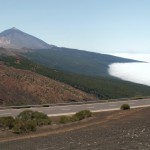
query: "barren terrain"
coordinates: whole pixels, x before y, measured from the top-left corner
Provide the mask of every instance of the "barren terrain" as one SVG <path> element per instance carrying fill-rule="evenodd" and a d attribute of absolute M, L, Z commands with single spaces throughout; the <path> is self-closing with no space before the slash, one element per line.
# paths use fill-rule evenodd
<path fill-rule="evenodd" d="M 18 69 L 16 69 L 12 67 L 9 67 L 5 66 L 1 61 L 0 66 L 0 105 L 21 105 L 28 104 L 26 105 L 33 104 L 54 103 L 68 102 L 75 101 L 81 101 L 84 99 L 92 99 L 93 97 L 86 93 L 76 89 L 68 85 L 54 80 L 35 73 L 30 71 Z M 16 63 L 19 63 L 19 59 L 18 59 Z"/>
<path fill-rule="evenodd" d="M 35 133 L 24 135 L 20 135 L 13 137 L 6 138 L 1 136 L 0 141 L 0 146 L 2 150 L 43 150 L 101 150 L 99 149 L 106 150 L 150 150 L 150 122 L 149 117 L 150 111 L 150 107 L 146 108 L 142 108 L 134 109 L 127 111 L 101 112 L 96 114 L 90 119 L 75 123 L 66 125 L 55 125 L 57 122 L 57 118 L 53 119 L 55 121 L 51 127 L 47 127 L 39 130 Z"/>

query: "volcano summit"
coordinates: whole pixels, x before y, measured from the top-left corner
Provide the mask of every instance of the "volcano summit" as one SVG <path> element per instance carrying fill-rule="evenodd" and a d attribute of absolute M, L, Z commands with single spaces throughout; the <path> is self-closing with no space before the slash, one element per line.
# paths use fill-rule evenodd
<path fill-rule="evenodd" d="M 23 48 L 32 49 L 48 49 L 52 47 L 52 45 L 50 45 L 43 41 L 33 36 L 23 32 L 18 29 L 14 27 L 13 28 L 6 30 L 0 33 L 0 47 L 6 48 L 19 49 L 25 49 Z"/>

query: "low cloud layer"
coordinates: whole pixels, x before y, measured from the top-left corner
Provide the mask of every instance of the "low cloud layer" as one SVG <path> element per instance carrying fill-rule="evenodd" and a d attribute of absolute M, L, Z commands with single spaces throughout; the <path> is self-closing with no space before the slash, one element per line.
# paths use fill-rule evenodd
<path fill-rule="evenodd" d="M 110 75 L 117 77 L 121 79 L 137 83 L 148 85 L 150 86 L 150 63 L 114 63 L 109 66 L 109 71 Z"/>

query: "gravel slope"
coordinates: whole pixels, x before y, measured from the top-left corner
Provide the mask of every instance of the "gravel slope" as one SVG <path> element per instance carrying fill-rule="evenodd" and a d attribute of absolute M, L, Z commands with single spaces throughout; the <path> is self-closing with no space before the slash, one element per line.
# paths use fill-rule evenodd
<path fill-rule="evenodd" d="M 0 149 L 5 150 L 101 150 L 99 149 L 106 150 L 150 150 L 150 121 L 149 117 L 150 111 L 150 107 L 148 108 L 133 109 L 128 111 L 124 111 L 104 112 L 96 114 L 95 117 L 90 120 L 85 121 L 80 123 L 62 127 L 60 131 L 58 130 L 47 136 L 28 139 L 20 140 L 21 141 L 1 142 L 0 145 Z"/>

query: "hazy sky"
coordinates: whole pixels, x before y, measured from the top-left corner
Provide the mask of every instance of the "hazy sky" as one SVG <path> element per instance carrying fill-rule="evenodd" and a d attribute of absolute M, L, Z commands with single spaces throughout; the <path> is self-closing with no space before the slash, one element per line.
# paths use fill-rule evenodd
<path fill-rule="evenodd" d="M 150 52 L 150 0 L 0 0 L 0 31 L 13 27 L 15 27 L 25 32 L 29 33 L 42 39 L 50 44 L 65 47 L 75 48 L 105 53 L 114 52 Z"/>

